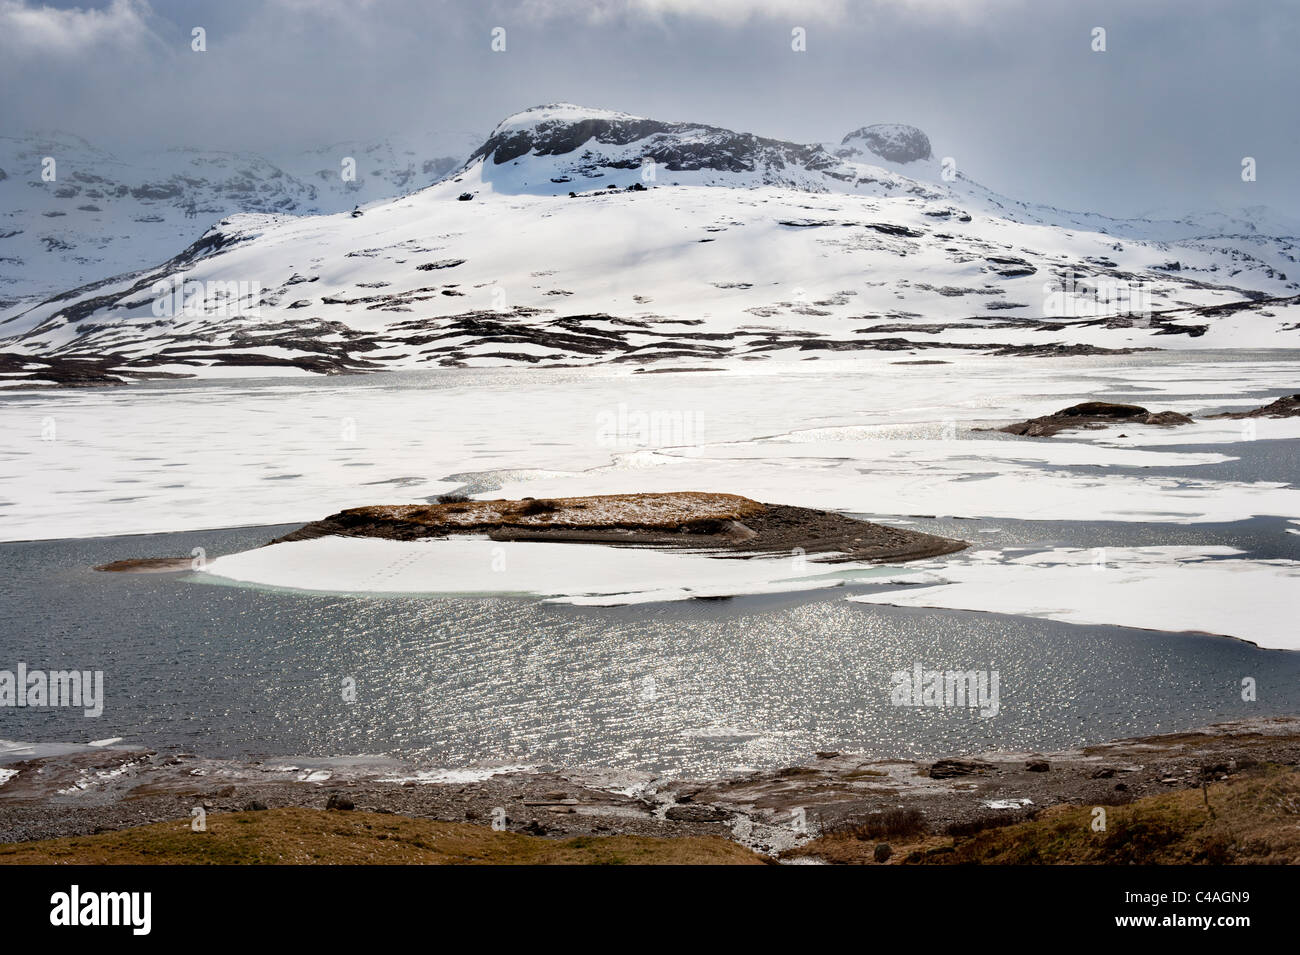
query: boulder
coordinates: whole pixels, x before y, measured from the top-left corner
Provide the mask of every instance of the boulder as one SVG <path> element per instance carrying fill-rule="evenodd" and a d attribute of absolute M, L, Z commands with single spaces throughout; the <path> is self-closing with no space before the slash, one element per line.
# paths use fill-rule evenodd
<path fill-rule="evenodd" d="M 949 778 L 971 775 L 984 775 L 992 772 L 995 768 L 992 764 L 976 760 L 967 760 L 950 758 L 937 761 L 930 767 L 929 776 L 936 779 Z"/>
<path fill-rule="evenodd" d="M 356 807 L 351 799 L 336 792 L 330 794 L 327 801 L 326 810 L 347 811 L 353 810 Z"/>

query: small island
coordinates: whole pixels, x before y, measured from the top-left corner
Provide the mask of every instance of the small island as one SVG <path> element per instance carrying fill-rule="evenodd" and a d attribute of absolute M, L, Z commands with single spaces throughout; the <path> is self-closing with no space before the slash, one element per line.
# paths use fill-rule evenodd
<path fill-rule="evenodd" d="M 787 556 L 797 551 L 821 557 L 824 562 L 892 562 L 932 558 L 964 549 L 966 542 L 851 518 L 838 513 L 789 505 L 760 503 L 737 494 L 682 491 L 512 500 L 477 500 L 451 495 L 429 505 L 374 505 L 349 509 L 311 523 L 270 543 L 276 544 L 332 536 L 411 541 L 462 535 L 481 535 L 497 541 L 541 541 L 687 550 L 715 557 Z"/>

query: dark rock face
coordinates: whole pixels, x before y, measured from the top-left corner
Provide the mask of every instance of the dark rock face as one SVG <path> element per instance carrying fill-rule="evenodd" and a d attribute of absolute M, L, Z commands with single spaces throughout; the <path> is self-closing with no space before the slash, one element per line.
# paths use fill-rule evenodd
<path fill-rule="evenodd" d="M 780 171 L 792 166 L 836 176 L 840 162 L 819 145 L 801 145 L 700 124 L 660 122 L 652 119 L 589 117 L 575 120 L 560 119 L 545 120 L 524 128 L 514 128 L 496 132 L 468 159 L 467 166 L 480 159 L 499 165 L 532 153 L 541 156 L 565 155 L 584 148 L 581 158 L 601 167 L 632 169 L 640 167 L 640 158 L 651 160 L 668 171 L 714 170 L 724 172 Z M 618 148 L 634 143 L 643 143 L 636 158 L 628 158 Z M 597 155 L 601 147 L 613 147 L 618 155 L 603 159 Z"/>
<path fill-rule="evenodd" d="M 904 163 L 932 158 L 931 145 L 927 135 L 919 128 L 898 124 L 875 124 L 863 127 L 845 136 L 841 145 L 850 149 L 863 147 L 878 156 L 892 162 Z"/>

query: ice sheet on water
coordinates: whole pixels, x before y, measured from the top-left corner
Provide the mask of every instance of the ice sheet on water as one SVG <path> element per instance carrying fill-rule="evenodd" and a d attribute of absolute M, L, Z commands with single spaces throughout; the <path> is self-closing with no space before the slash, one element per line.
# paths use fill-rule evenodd
<path fill-rule="evenodd" d="M 979 550 L 952 556 L 919 585 L 916 576 L 900 577 L 891 583 L 902 585 L 847 598 L 853 601 L 901 606 L 971 610 L 1042 617 L 1082 624 L 1107 624 L 1166 631 L 1197 631 L 1241 638 L 1265 648 L 1300 650 L 1300 638 L 1294 626 L 1294 611 L 1300 604 L 1300 560 L 1241 560 L 1241 550 L 1222 546 L 1169 546 L 1159 547 L 1023 550 Z"/>
<path fill-rule="evenodd" d="M 1079 520 L 1230 521 L 1261 514 L 1300 515 L 1300 491 L 1276 484 L 1198 480 L 1198 469 L 1233 456 L 1234 446 L 1247 439 L 1238 421 L 1199 421 L 1183 428 L 1073 433 L 1046 439 L 1015 439 L 970 431 L 970 425 L 1026 419 L 1093 397 L 1124 401 L 1153 379 L 1180 396 L 1178 411 L 1222 407 L 1223 389 L 1258 392 L 1291 380 L 1294 362 L 1282 355 L 1269 360 L 1147 359 L 962 359 L 959 387 L 931 366 L 901 368 L 878 356 L 828 364 L 803 362 L 777 371 L 750 366 L 722 375 L 652 375 L 532 371 L 528 374 L 466 371 L 331 381 L 313 380 L 66 392 L 56 395 L 0 395 L 8 427 L 0 432 L 0 536 L 13 541 L 307 522 L 348 507 L 377 503 L 419 503 L 477 482 L 486 495 L 511 497 L 668 490 L 722 490 L 763 500 L 887 516 L 922 514 Z M 620 408 L 691 416 L 691 428 L 648 449 L 601 425 L 619 419 Z M 1254 438 L 1300 437 L 1297 421 L 1259 419 Z M 1191 453 L 1167 447 L 1176 443 L 1216 446 Z M 1150 468 L 1143 476 L 1106 472 L 1119 468 Z"/>
<path fill-rule="evenodd" d="M 757 558 L 742 560 L 722 560 L 689 553 L 610 547 L 597 544 L 534 542 L 499 542 L 478 536 L 410 542 L 365 538 L 327 537 L 279 544 L 218 558 L 207 565 L 206 573 L 213 578 L 270 587 L 352 593 L 527 594 L 578 604 L 603 606 L 756 593 L 793 592 L 837 586 L 867 566 L 854 563 L 823 565 L 811 559 Z"/>

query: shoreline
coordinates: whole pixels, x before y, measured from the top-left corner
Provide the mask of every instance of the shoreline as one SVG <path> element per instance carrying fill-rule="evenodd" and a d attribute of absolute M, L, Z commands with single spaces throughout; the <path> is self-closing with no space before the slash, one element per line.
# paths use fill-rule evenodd
<path fill-rule="evenodd" d="M 705 779 L 670 779 L 600 768 L 535 770 L 517 766 L 474 770 L 434 770 L 377 760 L 218 759 L 104 745 L 3 763 L 7 778 L 0 786 L 0 842 L 10 843 L 120 831 L 145 824 L 187 819 L 196 806 L 211 814 L 250 812 L 268 808 L 345 809 L 486 827 L 503 815 L 505 831 L 558 839 L 588 836 L 721 837 L 771 857 L 817 855 L 818 843 L 837 844 L 901 808 L 917 812 L 925 833 L 979 832 L 1033 819 L 1057 806 L 1124 806 L 1142 799 L 1245 778 L 1258 767 L 1300 765 L 1300 715 L 1229 721 L 1190 731 L 1120 739 L 1048 753 L 997 752 L 934 760 L 874 759 L 852 753 L 818 752 L 805 763 L 780 769 Z"/>

